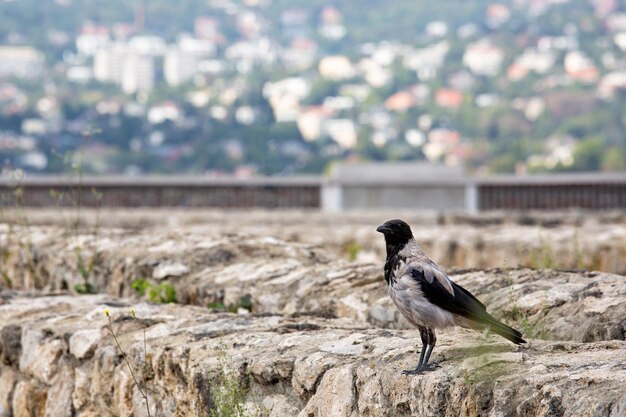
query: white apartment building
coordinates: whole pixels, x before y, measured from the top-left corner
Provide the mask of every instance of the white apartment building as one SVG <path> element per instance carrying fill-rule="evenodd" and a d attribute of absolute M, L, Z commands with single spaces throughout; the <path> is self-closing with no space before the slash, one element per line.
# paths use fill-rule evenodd
<path fill-rule="evenodd" d="M 95 52 L 94 59 L 94 77 L 97 81 L 104 82 L 109 82 L 117 84 L 121 83 L 122 73 L 122 67 L 125 60 L 129 54 L 129 50 L 125 44 L 117 43 L 106 47 L 100 48 Z"/>
<path fill-rule="evenodd" d="M 188 81 L 198 74 L 201 62 L 214 56 L 216 51 L 215 43 L 207 40 L 194 38 L 189 36 L 183 36 L 178 41 L 177 45 L 169 48 L 165 54 L 164 63 L 164 76 L 165 80 L 169 85 L 176 86 L 180 85 Z"/>
<path fill-rule="evenodd" d="M 94 57 L 94 78 L 101 82 L 108 82 L 120 85 L 122 89 L 125 93 L 130 94 L 142 91 L 147 91 L 153 88 L 155 80 L 155 68 L 153 56 L 139 53 L 125 44 L 118 43 L 106 48 L 102 48 L 97 51 Z"/>
<path fill-rule="evenodd" d="M 11 77 L 31 79 L 39 77 L 43 73 L 44 67 L 44 57 L 41 52 L 31 47 L 25 46 L 0 46 L 0 78 L 6 78 Z"/>
<path fill-rule="evenodd" d="M 132 94 L 138 92 L 149 91 L 154 87 L 155 77 L 155 68 L 153 56 L 132 54 L 126 59 L 122 68 L 122 73 L 121 86 L 123 91 L 128 94 Z"/>
<path fill-rule="evenodd" d="M 478 42 L 467 47 L 463 57 L 463 62 L 475 75 L 491 76 L 496 75 L 500 70 L 502 62 L 504 58 L 504 53 L 502 49 L 490 44 L 487 42 Z"/>
<path fill-rule="evenodd" d="M 94 56 L 99 49 L 108 46 L 111 42 L 108 29 L 100 26 L 88 25 L 83 27 L 80 34 L 76 38 L 76 47 L 79 54 L 85 56 Z"/>
<path fill-rule="evenodd" d="M 182 51 L 175 47 L 169 49 L 165 55 L 164 62 L 164 78 L 168 85 L 177 86 L 183 84 L 193 78 L 198 72 L 198 60 L 195 55 Z"/>

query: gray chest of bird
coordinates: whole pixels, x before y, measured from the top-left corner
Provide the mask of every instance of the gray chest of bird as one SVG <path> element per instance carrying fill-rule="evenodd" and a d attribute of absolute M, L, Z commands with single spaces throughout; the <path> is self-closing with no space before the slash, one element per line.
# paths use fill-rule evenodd
<path fill-rule="evenodd" d="M 416 326 L 435 328 L 441 328 L 450 326 L 455 324 L 454 315 L 447 311 L 433 304 L 425 297 L 420 285 L 411 275 L 409 271 L 410 268 L 404 263 L 399 263 L 393 274 L 394 279 L 390 280 L 388 286 L 388 292 L 390 297 L 402 315 L 411 323 Z"/>

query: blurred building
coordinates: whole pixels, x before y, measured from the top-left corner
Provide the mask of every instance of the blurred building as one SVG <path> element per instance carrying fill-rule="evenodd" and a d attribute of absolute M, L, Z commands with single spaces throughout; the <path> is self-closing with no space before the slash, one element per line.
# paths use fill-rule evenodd
<path fill-rule="evenodd" d="M 184 36 L 179 39 L 177 44 L 169 48 L 165 54 L 164 63 L 164 77 L 166 82 L 172 86 L 178 86 L 190 80 L 199 73 L 199 69 L 203 60 L 213 57 L 216 51 L 216 47 L 214 43 L 206 40 L 193 38 L 188 36 Z"/>
<path fill-rule="evenodd" d="M 499 72 L 504 58 L 504 51 L 500 48 L 490 44 L 490 42 L 482 41 L 473 44 L 467 47 L 463 56 L 463 62 L 475 75 L 490 76 L 494 76 Z"/>
<path fill-rule="evenodd" d="M 111 41 L 108 27 L 88 23 L 82 27 L 80 33 L 76 38 L 76 47 L 79 54 L 86 56 L 94 56 L 99 49 L 108 46 Z"/>
<path fill-rule="evenodd" d="M 381 163 L 353 164 L 339 163 L 334 165 L 328 182 L 322 191 L 322 205 L 326 210 L 333 211 L 356 209 L 395 208 L 430 209 L 473 209 L 469 205 L 466 187 L 467 179 L 462 169 L 427 163 Z"/>
<path fill-rule="evenodd" d="M 122 75 L 122 69 L 123 63 L 128 52 L 126 47 L 121 44 L 114 44 L 112 46 L 98 49 L 95 53 L 94 58 L 94 77 L 97 81 L 104 82 L 120 83 Z"/>
<path fill-rule="evenodd" d="M 122 89 L 125 93 L 130 94 L 142 91 L 148 91 L 153 88 L 155 79 L 155 66 L 153 56 L 139 53 L 126 45 L 117 43 L 105 48 L 98 49 L 94 58 L 94 78 L 101 82 L 108 82 L 120 85 Z"/>
<path fill-rule="evenodd" d="M 31 47 L 25 46 L 0 46 L 0 78 L 17 77 L 15 78 L 31 79 L 39 77 L 43 73 L 45 60 L 43 54 L 39 51 Z"/>

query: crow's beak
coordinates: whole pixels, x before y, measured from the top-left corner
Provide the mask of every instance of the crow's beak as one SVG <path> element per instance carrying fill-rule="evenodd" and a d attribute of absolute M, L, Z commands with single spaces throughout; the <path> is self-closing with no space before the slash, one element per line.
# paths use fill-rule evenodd
<path fill-rule="evenodd" d="M 384 224 L 377 227 L 376 231 L 384 234 L 386 232 L 390 230 L 388 229 Z"/>

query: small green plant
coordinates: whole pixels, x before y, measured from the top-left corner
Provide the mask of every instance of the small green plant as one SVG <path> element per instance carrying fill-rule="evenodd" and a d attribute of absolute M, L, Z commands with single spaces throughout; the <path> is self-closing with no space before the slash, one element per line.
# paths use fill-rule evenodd
<path fill-rule="evenodd" d="M 241 379 L 237 372 L 233 368 L 232 359 L 226 356 L 222 350 L 218 358 L 219 368 L 218 373 L 211 386 L 211 393 L 216 408 L 210 411 L 211 417 L 248 417 L 249 415 L 245 407 L 246 398 L 249 390 L 247 386 Z"/>
<path fill-rule="evenodd" d="M 151 413 L 149 405 L 149 401 L 147 396 L 145 392 L 145 388 L 142 388 L 138 380 L 134 370 L 128 359 L 126 352 L 122 348 L 115 332 L 113 329 L 112 317 L 111 316 L 108 309 L 105 309 L 104 312 L 108 320 L 107 328 L 111 333 L 120 352 L 130 372 L 133 379 L 134 384 L 137 388 L 145 401 L 148 417 L 151 417 Z M 147 344 L 146 340 L 145 327 L 144 330 L 143 336 L 144 342 L 144 354 L 143 358 L 144 366 L 145 368 L 147 365 Z M 134 309 L 131 307 L 131 316 L 136 322 L 137 320 Z"/>
<path fill-rule="evenodd" d="M 552 247 L 542 236 L 540 239 L 540 248 L 533 248 L 531 251 L 531 257 L 530 261 L 529 266 L 534 269 L 548 269 L 557 267 L 555 260 L 554 252 Z"/>
<path fill-rule="evenodd" d="M 13 282 L 8 273 L 4 268 L 8 263 L 9 257 L 12 255 L 8 247 L 0 247 L 0 276 L 6 285 L 9 289 L 13 287 Z"/>
<path fill-rule="evenodd" d="M 502 269 L 504 273 L 504 277 L 503 280 L 506 286 L 512 286 L 514 282 L 512 277 L 511 274 L 511 268 L 508 262 L 508 258 L 505 258 L 503 264 L 504 262 Z"/>
<path fill-rule="evenodd" d="M 581 270 L 585 269 L 584 254 L 580 246 L 579 235 L 579 230 L 577 226 L 574 231 L 573 242 L 574 247 L 573 247 L 575 267 L 576 269 Z"/>
<path fill-rule="evenodd" d="M 142 297 L 147 296 L 150 302 L 163 304 L 168 303 L 176 303 L 177 301 L 175 288 L 169 283 L 165 282 L 158 284 L 146 278 L 138 278 L 131 283 L 131 287 Z"/>
<path fill-rule="evenodd" d="M 250 295 L 245 295 L 241 297 L 237 303 L 226 306 L 223 302 L 215 302 L 207 304 L 207 307 L 212 310 L 225 311 L 232 313 L 238 312 L 240 308 L 247 309 L 245 310 L 252 311 L 252 300 Z"/>
<path fill-rule="evenodd" d="M 509 301 L 510 309 L 504 313 L 508 318 L 516 322 L 519 326 L 524 336 L 528 338 L 537 339 L 547 339 L 549 335 L 544 321 L 540 319 L 531 323 L 528 312 L 527 312 L 519 307 L 517 297 L 511 287 L 509 290 Z"/>
<path fill-rule="evenodd" d="M 481 384 L 493 384 L 500 376 L 504 375 L 510 371 L 510 363 L 498 358 L 499 350 L 497 346 L 490 344 L 490 331 L 487 328 L 477 339 L 475 345 L 468 349 L 464 349 L 460 350 L 464 363 L 462 376 L 464 385 L 471 391 Z"/>
<path fill-rule="evenodd" d="M 546 340 L 549 336 L 548 330 L 546 329 L 545 324 L 542 319 L 534 323 L 530 322 L 528 315 L 524 315 L 519 322 L 519 325 L 521 329 L 523 334 L 527 337 L 533 339 L 541 339 Z"/>
<path fill-rule="evenodd" d="M 223 303 L 219 302 L 214 302 L 212 303 L 208 303 L 207 306 L 208 309 L 222 311 L 226 311 L 226 307 Z"/>
<path fill-rule="evenodd" d="M 0 278 L 1 276 L 6 285 L 9 289 L 13 288 L 13 282 L 12 280 L 6 272 L 2 270 L 1 272 L 0 270 Z"/>
<path fill-rule="evenodd" d="M 350 261 L 355 261 L 357 258 L 362 249 L 362 246 L 358 243 L 354 241 L 351 241 L 344 245 L 344 251 L 347 257 Z"/>
<path fill-rule="evenodd" d="M 474 382 L 473 379 L 467 370 L 464 370 L 463 375 L 463 379 L 464 385 L 470 387 L 472 386 Z"/>
<path fill-rule="evenodd" d="M 90 275 L 93 270 L 95 263 L 95 255 L 91 260 L 88 265 L 85 264 L 81 248 L 79 246 L 75 251 L 77 259 L 77 263 L 76 267 L 80 275 L 83 280 L 83 282 L 74 286 L 75 291 L 80 294 L 94 294 L 97 292 L 95 287 L 89 280 Z"/>

